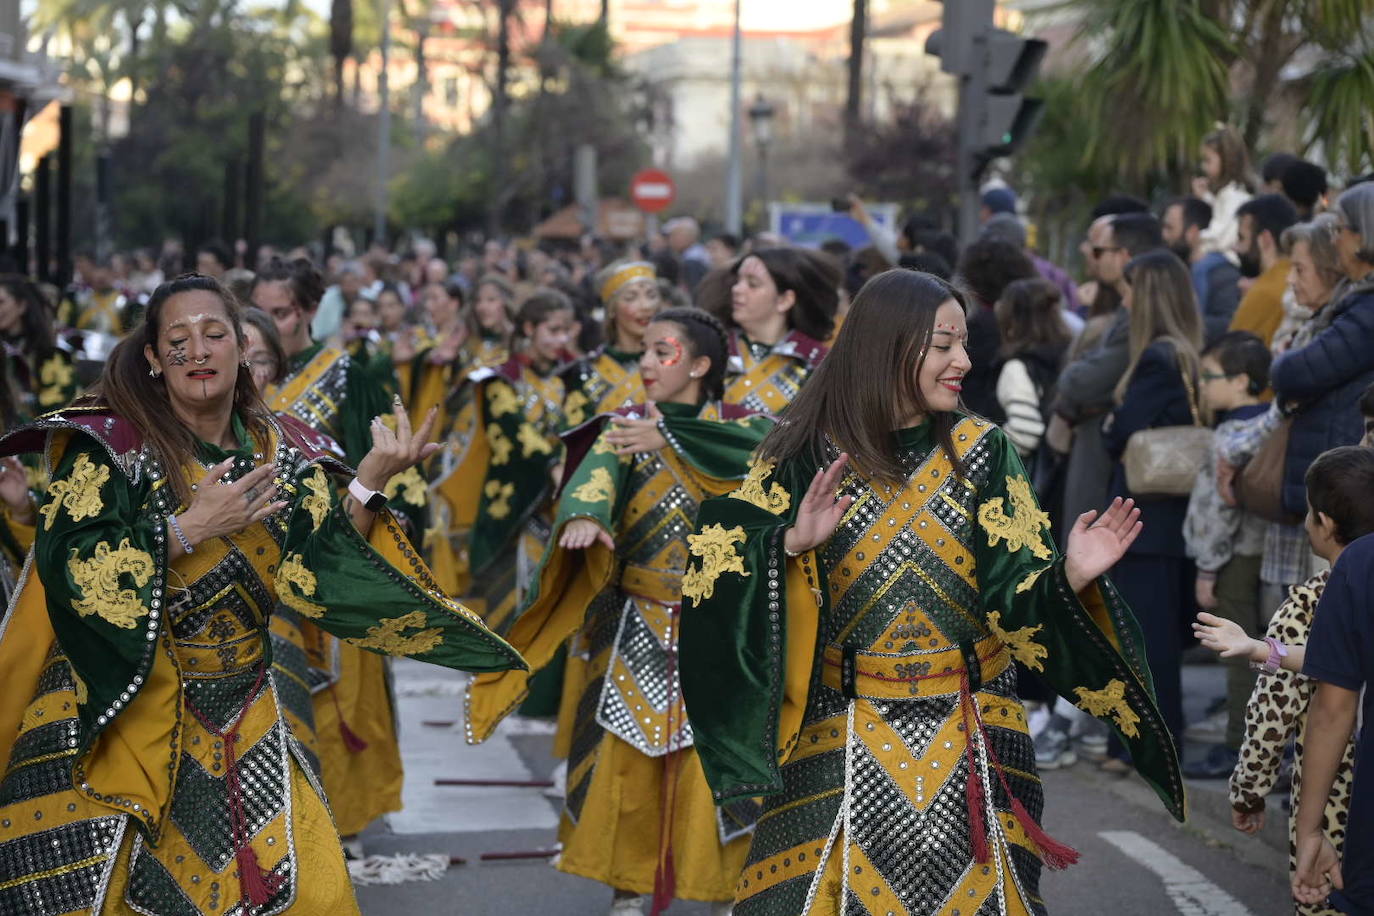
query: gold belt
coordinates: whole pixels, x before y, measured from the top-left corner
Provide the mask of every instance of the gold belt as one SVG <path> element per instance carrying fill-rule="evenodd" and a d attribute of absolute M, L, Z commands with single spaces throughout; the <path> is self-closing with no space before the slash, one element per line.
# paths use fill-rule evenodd
<path fill-rule="evenodd" d="M 894 699 L 954 694 L 959 692 L 966 673 L 972 691 L 1001 674 L 1011 663 L 1010 653 L 996 636 L 988 636 L 970 645 L 954 645 L 944 650 L 914 654 L 879 654 L 836 645 L 826 645 L 823 654 L 823 683 L 851 698 Z"/>

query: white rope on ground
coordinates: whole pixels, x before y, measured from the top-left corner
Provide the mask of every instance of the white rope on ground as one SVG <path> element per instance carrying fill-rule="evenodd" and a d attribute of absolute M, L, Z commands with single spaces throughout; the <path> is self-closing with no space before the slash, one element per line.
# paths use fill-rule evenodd
<path fill-rule="evenodd" d="M 399 697 L 430 696 L 462 696 L 468 679 L 463 679 L 429 680 L 420 680 L 398 679 L 395 685 L 395 694 Z"/>
<path fill-rule="evenodd" d="M 400 854 L 391 856 L 370 855 L 360 860 L 348 860 L 347 865 L 353 883 L 357 885 L 393 885 L 415 881 L 435 881 L 444 875 L 450 865 L 450 857 L 442 854 Z"/>

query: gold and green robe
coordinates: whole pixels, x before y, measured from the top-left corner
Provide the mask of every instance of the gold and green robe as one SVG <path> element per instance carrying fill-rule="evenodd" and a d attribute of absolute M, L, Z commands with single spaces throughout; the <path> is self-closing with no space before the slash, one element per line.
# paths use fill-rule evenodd
<path fill-rule="evenodd" d="M 638 370 L 639 353 L 631 353 L 605 346 L 575 362 L 562 372 L 565 388 L 564 414 L 568 428 L 575 428 L 590 419 L 605 413 L 643 403 L 647 397 Z"/>
<path fill-rule="evenodd" d="M 686 539 L 702 499 L 732 490 L 746 471 L 749 455 L 772 425 L 771 420 L 737 411 L 712 403 L 703 406 L 660 404 L 666 449 L 618 457 L 601 432 L 609 417 L 579 432 L 595 442 L 568 479 L 559 503 L 553 536 L 529 604 L 509 633 L 535 671 L 553 663 L 560 648 L 572 638 L 569 655 L 582 661 L 580 691 L 564 701 L 574 711 L 570 734 L 566 804 L 560 828 L 560 869 L 633 892 L 654 892 L 661 859 L 673 857 L 677 898 L 704 900 L 729 900 L 742 864 L 753 813 L 749 804 L 717 811 L 702 775 L 677 676 L 677 640 L 682 574 L 687 558 Z M 529 674 L 481 675 L 469 685 L 468 740 L 483 741 L 528 692 Z M 616 540 L 614 553 L 598 542 L 583 551 L 559 548 L 556 538 L 575 519 L 592 519 Z"/>
<path fill-rule="evenodd" d="M 386 660 L 342 642 L 286 605 L 271 616 L 275 664 L 283 679 L 306 684 L 311 696 L 311 711 L 292 710 L 293 722 L 305 746 L 318 754 L 321 777 L 332 803 L 335 821 L 345 836 L 356 833 L 377 817 L 400 808 L 403 772 Z M 270 408 L 298 420 L 335 443 L 334 447 L 355 468 L 371 447 L 370 423 L 374 417 L 390 418 L 395 384 L 389 359 L 372 348 L 356 347 L 352 352 L 318 342 L 290 359 L 286 378 L 263 394 Z M 424 530 L 427 491 L 418 469 L 411 468 L 393 478 L 386 489 L 393 510 L 412 535 Z"/>
<path fill-rule="evenodd" d="M 1005 434 L 985 420 L 957 415 L 952 439 L 966 472 L 958 475 L 927 424 L 897 433 L 898 452 L 908 475 L 899 487 L 872 482 L 849 468 L 839 489 L 856 499 L 827 543 L 789 560 L 783 538 L 817 468 L 838 458 L 837 449 L 782 464 L 758 463 L 735 493 L 705 503 L 689 542 L 692 558 L 683 585 L 682 682 L 701 760 L 718 802 L 766 797 L 737 894 L 735 916 L 963 913 L 1044 914 L 1038 883 L 1042 860 L 1062 866 L 1075 856 L 1039 831 L 1042 791 L 1011 661 L 1017 658 L 1076 706 L 1108 722 L 1129 748 L 1136 766 L 1176 818 L 1183 820 L 1186 802 L 1173 743 L 1157 707 L 1135 617 L 1104 576 L 1075 596 L 1021 462 Z"/>
<path fill-rule="evenodd" d="M 192 474 L 232 456 L 231 480 L 270 460 L 289 506 L 240 532 L 206 541 L 172 561 L 166 515 L 178 512 L 166 474 L 128 423 L 100 409 L 69 409 L 4 439 L 0 452 L 44 448 L 54 472 L 20 593 L 0 625 L 0 664 L 8 687 L 0 701 L 0 758 L 8 764 L 0 783 L 0 914 L 130 913 L 185 914 L 242 913 L 249 902 L 254 916 L 358 912 L 322 790 L 282 710 L 288 690 L 272 668 L 266 618 L 281 601 L 352 646 L 478 672 L 522 665 L 519 655 L 464 608 L 439 591 L 390 512 L 379 514 L 368 537 L 357 533 L 339 498 L 348 470 L 272 420 L 268 441 L 251 441 L 236 418 L 240 447 L 229 452 L 204 443 Z"/>
<path fill-rule="evenodd" d="M 562 459 L 562 446 L 557 434 L 562 425 L 563 382 L 556 373 L 542 373 L 524 356 L 516 356 L 499 367 L 474 370 L 466 380 L 476 412 L 471 434 L 461 454 L 446 456 L 445 467 L 431 489 L 435 523 L 427 538 L 438 581 L 455 594 L 463 594 L 497 633 L 509 628 L 549 537 L 551 480 Z"/>
<path fill-rule="evenodd" d="M 400 391 L 415 429 L 421 424 L 431 408 L 438 408 L 435 430 L 437 438 L 446 439 L 454 424 L 471 425 L 473 414 L 469 401 L 452 399 L 457 390 L 471 390 L 460 384 L 465 375 L 478 368 L 499 366 L 509 359 L 509 348 L 505 336 L 485 333 L 476 336 L 469 334 L 460 347 L 455 358 L 448 362 L 431 362 L 430 357 L 440 340 L 430 340 L 410 360 L 395 367 Z"/>
<path fill-rule="evenodd" d="M 738 330 L 731 334 L 723 400 L 727 403 L 739 405 L 751 411 L 776 415 L 792 401 L 806 380 L 828 351 L 826 346 L 797 331 L 791 331 L 774 346 L 751 342 Z"/>

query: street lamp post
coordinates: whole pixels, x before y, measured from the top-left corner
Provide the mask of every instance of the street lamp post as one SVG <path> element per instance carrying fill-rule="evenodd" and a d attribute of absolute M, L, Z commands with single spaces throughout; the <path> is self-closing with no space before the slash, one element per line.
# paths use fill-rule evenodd
<path fill-rule="evenodd" d="M 771 141 L 771 128 L 776 109 L 760 92 L 749 109 L 748 114 L 758 151 L 759 164 L 758 193 L 760 204 L 766 209 L 768 204 L 767 155 L 768 146 Z"/>
<path fill-rule="evenodd" d="M 742 230 L 741 127 L 740 105 L 741 101 L 742 58 L 740 16 L 740 0 L 735 0 L 732 42 L 730 95 L 730 111 L 725 198 L 725 225 L 728 232 L 739 236 Z"/>

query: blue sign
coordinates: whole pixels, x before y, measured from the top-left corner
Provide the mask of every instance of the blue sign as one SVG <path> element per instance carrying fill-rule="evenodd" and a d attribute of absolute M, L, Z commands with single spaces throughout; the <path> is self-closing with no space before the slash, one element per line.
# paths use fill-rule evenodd
<path fill-rule="evenodd" d="M 816 248 L 828 240 L 837 239 L 845 242 L 856 250 L 873 244 L 864 225 L 846 213 L 835 212 L 830 204 L 812 203 L 786 203 L 774 202 L 769 204 L 770 228 L 798 246 Z M 874 222 L 890 232 L 895 232 L 897 205 L 888 203 L 865 205 Z"/>

